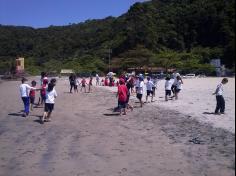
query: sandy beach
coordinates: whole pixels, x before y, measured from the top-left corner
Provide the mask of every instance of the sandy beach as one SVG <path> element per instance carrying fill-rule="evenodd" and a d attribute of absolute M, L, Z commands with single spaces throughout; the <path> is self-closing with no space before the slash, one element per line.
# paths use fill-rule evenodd
<path fill-rule="evenodd" d="M 92 93 L 69 94 L 68 80 L 59 78 L 56 89 L 58 96 L 53 114 L 52 122 L 41 125 L 38 120 L 43 112 L 43 108 L 35 108 L 28 118 L 21 117 L 23 105 L 19 96 L 19 88 L 20 82 L 12 81 L 0 83 L 0 94 L 1 98 L 0 105 L 0 176 L 68 176 L 231 176 L 235 175 L 235 110 L 234 106 L 235 94 L 234 79 L 230 79 L 230 83 L 225 88 L 225 95 L 227 104 L 226 116 L 214 116 L 210 114 L 215 109 L 215 97 L 211 95 L 220 80 L 214 77 L 194 80 L 184 80 L 184 88 L 178 101 L 164 102 L 163 81 L 159 82 L 158 95 L 155 102 L 146 104 L 143 108 L 138 108 L 135 97 L 131 98 L 131 103 L 136 106 L 133 112 L 129 112 L 127 116 L 120 116 L 112 112 L 117 103 L 115 95 L 115 88 L 96 87 Z"/>

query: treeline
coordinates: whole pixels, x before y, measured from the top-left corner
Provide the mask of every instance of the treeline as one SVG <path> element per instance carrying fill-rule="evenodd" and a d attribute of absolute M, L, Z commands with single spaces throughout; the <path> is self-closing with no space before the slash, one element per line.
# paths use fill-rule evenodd
<path fill-rule="evenodd" d="M 198 72 L 211 72 L 212 68 L 208 64 L 211 59 L 216 58 L 221 58 L 223 63 L 229 68 L 235 69 L 235 0 L 154 0 L 149 2 L 139 3 L 134 4 L 127 13 L 117 18 L 109 17 L 102 20 L 89 20 L 83 23 L 75 24 L 71 24 L 67 26 L 51 26 L 47 28 L 43 28 L 35 29 L 30 27 L 4 26 L 0 26 L 0 71 L 6 71 L 11 65 L 12 60 L 19 56 L 26 57 L 26 69 L 32 73 L 37 73 L 43 69 L 51 71 L 58 71 L 62 68 L 71 68 L 79 72 L 106 72 L 108 67 L 108 58 L 110 49 L 112 49 L 112 68 L 120 70 L 135 66 L 151 66 L 174 67 L 187 72 L 188 70 Z"/>

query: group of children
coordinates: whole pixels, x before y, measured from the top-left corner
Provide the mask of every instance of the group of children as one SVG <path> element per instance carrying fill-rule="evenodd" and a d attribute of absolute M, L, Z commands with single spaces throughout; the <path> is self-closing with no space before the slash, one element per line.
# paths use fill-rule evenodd
<path fill-rule="evenodd" d="M 82 80 L 80 81 L 78 76 L 77 78 L 75 74 L 71 74 L 69 77 L 70 87 L 70 93 L 72 93 L 72 89 L 74 89 L 74 92 L 77 93 L 78 93 L 78 87 L 81 86 L 81 90 L 80 90 L 82 93 L 83 89 L 86 94 L 87 92 L 86 86 L 88 86 L 88 91 L 89 93 L 92 92 L 93 81 L 93 77 L 91 76 L 89 79 L 89 80 L 88 84 L 85 78 L 80 79 Z"/>
<path fill-rule="evenodd" d="M 37 83 L 34 79 L 31 83 L 31 87 L 27 82 L 28 81 L 26 78 L 22 78 L 22 83 L 20 86 L 20 92 L 21 96 L 24 106 L 24 110 L 23 117 L 27 117 L 29 114 L 31 109 L 31 111 L 33 111 L 33 107 L 36 106 L 44 105 L 44 111 L 43 115 L 40 119 L 40 121 L 43 125 L 44 122 L 50 122 L 51 120 L 51 114 L 54 108 L 55 100 L 56 96 L 57 98 L 57 93 L 55 89 L 56 83 L 56 79 L 51 79 L 49 83 L 46 73 L 42 72 L 40 82 L 40 87 L 37 88 Z M 40 95 L 39 98 L 38 103 L 35 103 L 36 91 L 40 91 Z"/>
<path fill-rule="evenodd" d="M 55 100 L 57 93 L 55 89 L 56 83 L 56 79 L 51 79 L 49 83 L 47 76 L 44 72 L 41 75 L 40 83 L 40 87 L 37 88 L 37 83 L 34 79 L 31 83 L 31 86 L 27 84 L 27 79 L 22 77 L 22 83 L 20 86 L 20 92 L 21 96 L 24 106 L 24 111 L 23 116 L 26 117 L 30 114 L 30 110 L 33 111 L 33 107 L 36 106 L 44 105 L 44 111 L 43 115 L 40 119 L 41 124 L 42 123 L 51 121 L 51 115 L 54 108 Z M 143 107 L 144 102 L 142 100 L 144 92 L 144 88 L 145 84 L 143 75 L 141 74 L 136 77 L 132 76 L 128 77 L 121 75 L 117 84 L 118 89 L 117 93 L 118 103 L 118 108 L 121 116 L 122 114 L 126 115 L 128 109 L 133 110 L 133 107 L 129 103 L 130 95 L 136 92 L 136 96 L 139 101 L 141 107 Z M 165 88 L 165 100 L 167 101 L 174 98 L 177 100 L 178 99 L 178 95 L 182 89 L 183 81 L 179 74 L 175 74 L 173 78 L 169 76 L 166 77 Z M 224 78 L 217 88 L 213 95 L 216 95 L 217 105 L 215 110 L 215 114 L 219 115 L 225 113 L 225 101 L 223 95 L 223 86 L 228 83 L 228 79 Z M 78 86 L 81 85 L 81 91 L 84 89 L 86 93 L 86 85 L 90 86 L 89 87 L 89 92 L 91 92 L 91 88 L 93 79 L 94 78 L 90 77 L 88 85 L 85 78 L 82 78 L 81 82 L 73 74 L 69 77 L 71 89 L 70 90 L 71 94 L 73 87 L 75 92 L 78 92 Z M 157 77 L 147 77 L 146 88 L 146 102 L 148 102 L 148 98 L 151 97 L 151 102 L 153 102 L 153 98 L 155 97 L 158 80 Z M 40 96 L 38 102 L 39 103 L 35 103 L 36 91 L 40 91 Z M 97 86 L 99 81 L 96 75 L 96 84 Z M 173 96 L 170 95 L 173 93 Z"/>

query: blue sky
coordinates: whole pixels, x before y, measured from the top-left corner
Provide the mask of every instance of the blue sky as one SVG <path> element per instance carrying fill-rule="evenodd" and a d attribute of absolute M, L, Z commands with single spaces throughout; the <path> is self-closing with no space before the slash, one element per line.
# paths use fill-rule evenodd
<path fill-rule="evenodd" d="M 117 17 L 126 12 L 130 7 L 130 6 L 136 2 L 141 2 L 146 0 L 0 0 L 0 24 L 6 25 L 29 26 L 35 27 L 37 28 L 42 27 L 46 27 L 52 25 L 67 25 L 70 23 L 75 23 L 82 22 L 88 19 L 100 19 L 104 18 L 108 16 L 113 16 Z"/>

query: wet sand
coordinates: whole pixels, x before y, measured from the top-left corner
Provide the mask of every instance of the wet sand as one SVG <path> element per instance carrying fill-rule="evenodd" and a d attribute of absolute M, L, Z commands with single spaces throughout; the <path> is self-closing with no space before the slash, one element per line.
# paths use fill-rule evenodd
<path fill-rule="evenodd" d="M 1 110 L 0 115 L 0 176 L 21 176 L 26 175 L 45 176 L 135 176 L 235 176 L 235 134 L 227 130 L 220 128 L 213 127 L 207 123 L 200 122 L 178 112 L 150 104 L 145 105 L 142 109 L 137 107 L 126 116 L 119 116 L 111 110 L 118 104 L 114 93 L 101 88 L 96 88 L 94 93 L 89 93 L 69 94 L 68 82 L 64 80 L 59 80 L 56 88 L 59 96 L 56 101 L 55 110 L 53 114 L 53 121 L 44 125 L 39 124 L 38 118 L 43 114 L 43 109 L 39 108 L 35 109 L 28 118 L 21 117 L 22 103 L 19 97 L 18 82 L 3 82 L 0 86 L 0 94 L 1 98 L 0 105 Z M 132 100 L 132 103 L 137 106 L 136 100 Z"/>

